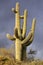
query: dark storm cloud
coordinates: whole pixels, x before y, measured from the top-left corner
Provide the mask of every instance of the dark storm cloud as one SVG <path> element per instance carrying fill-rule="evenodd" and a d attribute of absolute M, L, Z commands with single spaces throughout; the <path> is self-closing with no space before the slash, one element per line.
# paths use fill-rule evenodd
<path fill-rule="evenodd" d="M 16 8 L 15 7 L 16 2 L 19 2 L 20 4 L 20 8 L 21 6 L 20 11 L 20 15 L 23 15 L 24 8 L 25 9 L 29 10 L 28 11 L 27 25 L 27 35 L 28 33 L 29 32 L 31 27 L 32 21 L 32 20 L 35 16 L 37 20 L 36 23 L 35 35 L 33 43 L 28 47 L 28 49 L 31 48 L 36 49 L 38 51 L 37 56 L 41 57 L 42 59 L 43 54 L 42 56 L 43 52 L 43 0 L 0 0 L 0 47 L 5 47 L 10 46 L 10 43 L 13 43 L 7 39 L 5 35 L 7 34 L 5 33 L 8 33 L 13 34 L 14 22 L 15 24 L 14 14 L 11 10 L 12 7 Z M 12 47 L 14 46 L 13 44 Z M 39 52 L 39 50 L 40 50 L 40 51 Z"/>

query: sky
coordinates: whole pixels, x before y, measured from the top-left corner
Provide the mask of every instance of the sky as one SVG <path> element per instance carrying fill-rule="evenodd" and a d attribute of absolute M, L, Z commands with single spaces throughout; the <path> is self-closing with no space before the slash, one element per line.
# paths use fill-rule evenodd
<path fill-rule="evenodd" d="M 20 15 L 23 15 L 23 12 L 26 8 L 28 11 L 27 24 L 27 35 L 30 30 L 32 24 L 32 20 L 35 16 L 36 20 L 36 26 L 35 30 L 34 39 L 31 45 L 27 47 L 27 51 L 28 53 L 30 48 L 31 49 L 32 47 L 32 49 L 37 51 L 36 57 L 41 58 L 39 59 L 43 59 L 43 0 L 0 0 L 0 48 L 4 47 L 2 48 L 8 48 L 13 49 L 14 48 L 14 44 L 10 39 L 9 41 L 6 37 L 6 34 L 9 33 L 12 35 L 13 35 L 13 31 L 15 23 L 15 16 L 11 9 L 14 8 L 15 8 L 16 2 L 19 2 L 20 4 Z"/>

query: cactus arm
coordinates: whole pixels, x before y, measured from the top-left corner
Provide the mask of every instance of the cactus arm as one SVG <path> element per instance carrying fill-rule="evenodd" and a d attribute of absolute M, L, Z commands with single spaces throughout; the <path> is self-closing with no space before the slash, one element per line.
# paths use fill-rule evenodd
<path fill-rule="evenodd" d="M 20 16 L 20 19 L 24 19 L 24 16 Z"/>
<path fill-rule="evenodd" d="M 12 10 L 15 14 L 16 13 L 18 12 L 14 9 L 16 8 L 12 8 Z"/>
<path fill-rule="evenodd" d="M 30 42 L 31 44 L 34 38 L 35 27 L 36 23 L 36 19 L 34 17 L 32 24 L 32 29 L 31 27 L 32 35 L 32 36 L 28 43 L 30 44 Z M 27 44 L 27 46 L 28 46 L 28 45 Z"/>
<path fill-rule="evenodd" d="M 33 33 L 34 35 L 35 30 L 36 20 L 37 19 L 33 18 L 31 30 Z"/>
<path fill-rule="evenodd" d="M 33 35 L 29 41 L 31 44 L 32 42 L 34 38 L 34 37 Z"/>
<path fill-rule="evenodd" d="M 33 41 L 34 37 L 32 36 L 30 40 L 28 41 L 26 46 L 30 45 Z"/>
<path fill-rule="evenodd" d="M 27 22 L 27 10 L 24 10 L 24 19 L 23 26 L 23 30 L 22 37 L 24 38 L 26 34 L 26 26 L 27 28 L 26 24 L 27 26 L 26 20 Z"/>
<path fill-rule="evenodd" d="M 9 35 L 11 34 L 6 34 L 6 37 L 11 40 L 13 41 L 17 38 L 14 36 Z"/>
<path fill-rule="evenodd" d="M 31 36 L 30 42 L 33 41 L 34 37 L 35 27 L 36 23 L 36 19 L 34 18 L 32 22 L 32 26 L 31 28 L 32 34 L 32 38 Z"/>
<path fill-rule="evenodd" d="M 34 17 L 32 24 L 32 26 L 31 31 L 28 35 L 22 42 L 22 44 L 29 45 L 30 45 L 33 40 L 34 36 L 35 27 L 36 21 L 36 19 Z"/>
<path fill-rule="evenodd" d="M 28 41 L 30 40 L 32 36 L 32 32 L 29 32 L 27 37 L 20 43 L 23 44 L 28 45 L 26 44 L 30 45 L 26 42 L 30 42 Z"/>

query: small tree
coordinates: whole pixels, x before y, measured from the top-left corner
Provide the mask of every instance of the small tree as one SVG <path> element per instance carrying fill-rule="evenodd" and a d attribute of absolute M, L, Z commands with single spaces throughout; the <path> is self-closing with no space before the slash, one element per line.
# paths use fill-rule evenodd
<path fill-rule="evenodd" d="M 29 57 L 28 59 L 30 60 L 34 60 L 36 53 L 36 51 L 31 49 L 30 50 L 28 53 Z"/>

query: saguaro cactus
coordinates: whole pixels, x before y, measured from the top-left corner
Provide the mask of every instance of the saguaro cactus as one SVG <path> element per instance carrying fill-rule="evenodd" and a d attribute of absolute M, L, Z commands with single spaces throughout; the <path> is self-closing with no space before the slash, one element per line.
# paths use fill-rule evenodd
<path fill-rule="evenodd" d="M 20 16 L 20 9 L 19 11 L 20 7 L 18 1 L 16 4 L 16 9 L 12 8 L 12 10 L 15 14 L 15 22 L 14 35 L 12 36 L 9 34 L 6 35 L 8 39 L 12 40 L 13 42 L 14 40 L 15 46 L 15 51 L 14 56 L 15 54 L 15 59 L 20 60 L 22 60 L 26 58 L 26 47 L 30 45 L 32 43 L 34 36 L 35 27 L 36 19 L 34 18 L 32 22 L 32 26 L 30 31 L 26 37 L 26 29 L 27 25 L 26 27 L 27 23 L 26 25 L 27 17 L 27 10 L 24 10 L 24 15 L 22 16 Z M 22 30 L 20 27 L 20 19 L 24 19 Z"/>

